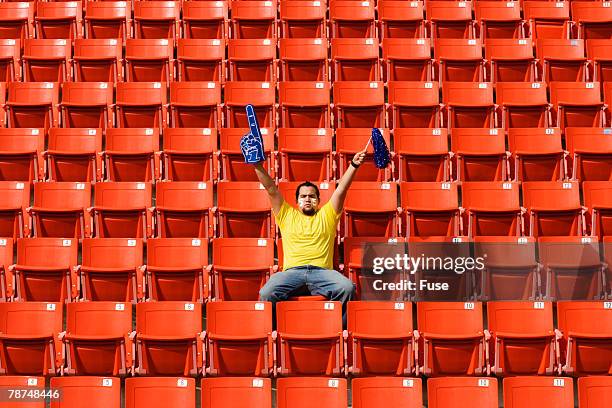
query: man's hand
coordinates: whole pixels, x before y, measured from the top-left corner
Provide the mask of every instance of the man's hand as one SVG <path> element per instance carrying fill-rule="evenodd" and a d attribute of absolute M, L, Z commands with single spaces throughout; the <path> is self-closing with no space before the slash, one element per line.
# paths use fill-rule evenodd
<path fill-rule="evenodd" d="M 358 166 L 360 165 L 364 162 L 366 155 L 366 150 L 359 151 L 361 152 L 356 153 L 352 160 L 354 164 Z"/>

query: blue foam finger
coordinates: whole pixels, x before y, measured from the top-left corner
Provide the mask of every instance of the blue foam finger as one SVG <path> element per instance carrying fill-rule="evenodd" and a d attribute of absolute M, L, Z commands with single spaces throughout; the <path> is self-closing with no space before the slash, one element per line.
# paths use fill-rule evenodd
<path fill-rule="evenodd" d="M 247 114 L 248 124 L 249 122 L 250 133 L 256 137 L 263 139 L 261 134 L 260 128 L 256 114 L 253 106 L 254 105 L 248 104 L 245 109 Z"/>
<path fill-rule="evenodd" d="M 249 104 L 246 107 L 247 118 L 249 124 L 250 132 L 241 138 L 241 148 L 246 163 L 254 164 L 265 160 L 264 147 L 263 139 L 258 122 L 255 111 L 253 106 Z"/>

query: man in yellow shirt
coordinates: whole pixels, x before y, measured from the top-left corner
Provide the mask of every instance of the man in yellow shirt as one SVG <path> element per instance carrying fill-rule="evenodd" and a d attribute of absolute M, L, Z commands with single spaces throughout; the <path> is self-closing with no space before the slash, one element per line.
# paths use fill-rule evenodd
<path fill-rule="evenodd" d="M 351 280 L 333 269 L 334 242 L 337 228 L 346 195 L 358 168 L 364 162 L 366 151 L 364 150 L 355 155 L 338 184 L 328 203 L 319 208 L 320 197 L 318 188 L 310 182 L 301 183 L 296 190 L 296 199 L 299 210 L 285 202 L 278 188 L 263 166 L 262 162 L 254 164 L 255 171 L 259 180 L 268 192 L 276 222 L 282 234 L 284 259 L 283 271 L 272 275 L 270 279 L 260 290 L 260 300 L 275 302 L 286 300 L 305 288 L 313 295 L 321 295 L 332 301 L 340 301 L 343 305 L 343 320 L 346 324 L 346 302 L 351 299 L 354 292 L 354 285 Z"/>

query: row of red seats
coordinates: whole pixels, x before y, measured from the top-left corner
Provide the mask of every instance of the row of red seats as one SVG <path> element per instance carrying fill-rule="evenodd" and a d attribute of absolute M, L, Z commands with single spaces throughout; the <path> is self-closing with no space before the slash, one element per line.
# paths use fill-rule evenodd
<path fill-rule="evenodd" d="M 45 132 L 52 127 L 81 128 L 157 128 L 161 132 L 166 126 L 190 128 L 248 128 L 244 106 L 254 102 L 261 127 L 326 128 L 385 128 L 434 128 L 447 127 L 451 132 L 458 128 L 476 128 L 480 131 L 492 128 L 555 127 L 605 127 L 609 120 L 609 111 L 602 100 L 600 83 L 587 82 L 554 82 L 550 84 L 552 107 L 548 101 L 546 84 L 542 83 L 498 83 L 496 106 L 493 84 L 484 82 L 446 82 L 442 88 L 442 104 L 440 104 L 438 83 L 429 82 L 389 82 L 389 103 L 385 104 L 385 85 L 381 82 L 354 81 L 322 82 L 280 82 L 279 89 L 280 106 L 276 104 L 276 83 L 231 80 L 222 87 L 214 82 L 176 82 L 170 84 L 170 106 L 165 85 L 159 82 L 123 82 L 116 84 L 116 98 L 112 82 L 74 82 L 62 84 L 62 99 L 59 103 L 59 84 L 50 82 L 11 82 L 8 86 L 8 97 L 4 105 L 6 111 L 1 123 L 10 128 L 43 128 Z M 605 90 L 606 100 L 612 99 L 612 83 L 606 83 Z M 3 83 L 0 87 L 0 99 L 5 96 Z"/>
<path fill-rule="evenodd" d="M 90 183 L 71 182 L 35 183 L 34 200 L 30 208 L 30 194 L 23 182 L 4 182 L 3 195 L 5 220 L 2 236 L 15 238 L 27 236 L 29 230 L 34 237 L 82 238 L 91 236 L 99 238 L 124 238 L 177 237 L 209 238 L 215 236 L 229 238 L 274 238 L 276 234 L 267 193 L 258 182 L 218 182 L 217 187 L 217 203 L 213 209 L 213 184 L 201 182 L 163 182 L 157 184 L 156 205 L 152 205 L 152 184 L 136 182 L 111 182 L 95 183 L 92 200 Z M 460 207 L 457 183 L 355 182 L 347 195 L 340 231 L 340 237 L 393 237 L 448 238 L 456 236 L 554 237 L 609 236 L 610 182 L 584 182 L 584 208 L 581 203 L 579 182 L 523 182 L 523 202 L 519 201 L 520 184 L 509 182 L 463 183 L 463 199 Z M 295 187 L 299 182 L 280 183 L 285 199 L 293 204 Z M 333 191 L 334 184 L 323 183 L 322 199 L 325 203 Z"/>
<path fill-rule="evenodd" d="M 544 375 L 609 375 L 612 365 L 612 303 L 599 301 L 585 302 L 557 302 L 558 331 L 553 324 L 553 305 L 549 302 L 487 302 L 488 330 L 483 323 L 483 304 L 478 302 L 420 302 L 416 303 L 417 323 L 414 327 L 411 302 L 348 302 L 348 330 L 342 331 L 341 304 L 337 302 L 281 302 L 276 305 L 277 330 L 272 331 L 272 310 L 269 302 L 213 302 L 206 305 L 206 331 L 202 331 L 202 304 L 167 301 L 137 303 L 136 308 L 136 329 L 132 332 L 132 305 L 128 303 L 98 302 L 79 302 L 66 304 L 66 330 L 62 331 L 62 303 L 20 302 L 0 303 L 0 349 L 6 357 L 1 364 L 0 371 L 7 375 L 145 375 L 224 376 L 241 375 L 266 376 L 305 375 L 364 376 L 375 375 Z"/>
<path fill-rule="evenodd" d="M 366 408 L 380 405 L 400 404 L 407 407 L 421 407 L 426 397 L 430 408 L 446 408 L 456 406 L 457 395 L 461 395 L 461 403 L 484 408 L 498 408 L 498 382 L 496 378 L 448 377 L 427 379 L 427 392 L 422 391 L 424 381 L 419 378 L 375 377 L 352 379 L 351 384 L 351 406 L 347 401 L 347 380 L 340 378 L 321 378 L 313 377 L 281 378 L 276 383 L 276 405 L 272 405 L 272 381 L 266 378 L 248 377 L 227 377 L 223 378 L 202 378 L 201 383 L 201 408 L 235 408 L 246 402 L 253 408 L 308 408 L 315 395 L 318 403 L 327 408 Z M 505 408 L 520 408 L 540 406 L 553 406 L 557 408 L 574 408 L 574 379 L 565 377 L 553 378 L 524 376 L 504 378 L 503 383 L 503 399 Z M 150 378 L 128 378 L 125 382 L 125 408 L 162 408 L 174 403 L 186 408 L 196 408 L 196 381 L 191 378 L 154 377 Z M 61 397 L 61 406 L 57 399 L 51 399 L 51 408 L 71 408 L 80 406 L 83 400 L 109 408 L 121 408 L 121 387 L 119 378 L 105 377 L 52 377 L 47 393 L 57 392 Z M 593 377 L 580 377 L 577 382 L 579 408 L 607 408 L 607 396 L 612 390 L 612 377 Z M 45 390 L 43 377 L 6 376 L 0 378 L 0 383 L 6 388 L 18 388 L 26 390 Z M 28 408 L 45 408 L 45 403 L 29 403 Z M 9 402 L 7 408 L 14 407 Z M 16 408 L 24 405 L 17 403 Z"/>
<path fill-rule="evenodd" d="M 274 257 L 275 241 L 268 238 L 213 238 L 210 254 L 207 240 L 196 238 L 164 238 L 148 238 L 146 250 L 142 238 L 86 238 L 82 240 L 82 262 L 77 259 L 79 249 L 78 240 L 61 238 L 19 238 L 15 246 L 10 238 L 1 239 L 0 299 L 35 301 L 93 300 L 104 301 L 181 300 L 201 303 L 210 300 L 256 300 L 260 289 L 273 273 L 282 268 L 283 259 L 282 238 L 277 239 L 278 267 Z M 612 298 L 612 271 L 608 266 L 612 257 L 612 238 L 604 237 L 601 251 L 598 239 L 589 237 L 545 237 L 538 240 L 528 237 L 494 237 L 478 236 L 474 238 L 453 236 L 429 238 L 372 238 L 344 237 L 344 264 L 337 264 L 341 248 L 335 243 L 335 268 L 350 278 L 356 285 L 358 299 L 372 295 L 370 276 L 363 268 L 367 258 L 364 245 L 375 245 L 379 250 L 383 246 L 394 253 L 439 256 L 439 251 L 463 257 L 485 257 L 485 270 L 469 270 L 462 274 L 440 271 L 418 270 L 415 281 L 426 278 L 452 283 L 453 289 L 438 296 L 426 294 L 420 287 L 414 294 L 402 293 L 409 299 L 447 300 L 452 299 L 587 299 Z M 13 251 L 16 246 L 17 258 L 14 264 Z M 472 252 L 470 242 L 476 242 Z M 514 272 L 507 277 L 508 269 Z"/>
<path fill-rule="evenodd" d="M 22 79 L 29 82 L 100 81 L 184 81 L 263 81 L 274 82 L 280 79 L 287 81 L 303 80 L 314 81 L 420 81 L 465 82 L 606 81 L 609 77 L 612 40 L 581 40 L 537 40 L 535 53 L 530 40 L 522 39 L 491 39 L 484 48 L 479 40 L 471 39 L 442 39 L 433 46 L 433 60 L 430 41 L 426 39 L 383 39 L 381 55 L 377 39 L 331 39 L 331 48 L 326 39 L 286 39 L 278 41 L 267 39 L 243 39 L 227 41 L 227 59 L 225 40 L 180 39 L 176 45 L 176 60 L 174 41 L 166 39 L 131 39 L 126 41 L 125 54 L 119 41 L 115 39 L 80 39 L 75 41 L 73 53 L 70 41 L 59 39 L 0 40 L 0 55 L 3 61 L 2 75 L 8 82 Z"/>
<path fill-rule="evenodd" d="M 15 6 L 0 6 L 0 20 L 18 22 L 11 24 L 11 34 L 16 38 L 33 37 L 35 31 L 38 38 L 127 38 L 177 38 L 182 35 L 186 38 L 229 38 L 318 37 L 377 37 L 399 37 L 472 38 L 479 35 L 483 38 L 567 38 L 571 35 L 581 38 L 610 38 L 612 13 L 606 2 L 572 1 L 548 3 L 533 1 L 520 2 L 462 1 L 427 1 L 423 8 L 423 2 L 379 1 L 377 6 L 374 1 L 331 1 L 328 8 L 326 1 L 280 2 L 280 9 L 276 1 L 254 1 L 244 4 L 240 2 L 217 2 L 207 5 L 190 2 L 157 1 L 153 2 L 134 1 L 132 19 L 132 2 L 117 1 L 104 5 L 89 1 L 84 5 L 79 1 L 48 5 L 43 2 L 19 3 Z M 325 18 L 329 8 L 329 21 Z"/>
<path fill-rule="evenodd" d="M 152 197 L 153 186 L 149 183 L 133 182 L 109 182 L 95 183 L 92 198 L 90 183 L 72 182 L 35 183 L 33 204 L 30 208 L 30 193 L 23 182 L 3 182 L 4 221 L 1 236 L 16 238 L 27 236 L 67 238 L 145 238 L 156 237 L 211 238 L 215 236 L 229 238 L 274 238 L 276 233 L 267 193 L 258 182 L 219 182 L 216 189 L 217 201 L 213 204 L 213 185 L 209 182 L 158 182 L 155 206 Z M 522 205 L 519 199 L 520 184 L 511 182 L 467 182 L 462 185 L 462 201 L 460 205 L 458 183 L 416 182 L 354 182 L 347 195 L 340 231 L 340 237 L 368 237 L 449 238 L 458 236 L 481 237 L 497 236 L 508 237 L 606 237 L 612 235 L 609 222 L 611 182 L 584 182 L 584 200 L 580 199 L 580 185 L 577 181 L 551 182 L 523 182 L 522 187 Z M 295 203 L 294 191 L 299 182 L 281 182 L 281 191 L 289 203 Z M 326 202 L 333 192 L 334 184 L 322 183 L 322 203 Z"/>

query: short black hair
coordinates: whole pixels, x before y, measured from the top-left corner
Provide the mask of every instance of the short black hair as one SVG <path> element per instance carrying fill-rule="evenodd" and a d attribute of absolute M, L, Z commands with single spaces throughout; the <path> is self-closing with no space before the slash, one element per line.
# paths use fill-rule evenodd
<path fill-rule="evenodd" d="M 312 187 L 314 188 L 316 193 L 317 199 L 320 199 L 320 196 L 318 187 L 314 184 L 308 181 L 305 181 L 297 186 L 295 194 L 296 198 L 296 202 L 298 201 L 299 197 L 299 192 L 302 187 Z"/>

